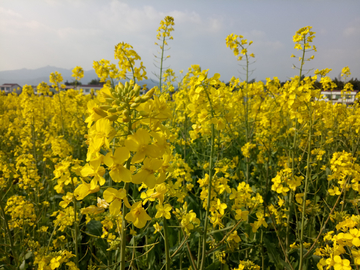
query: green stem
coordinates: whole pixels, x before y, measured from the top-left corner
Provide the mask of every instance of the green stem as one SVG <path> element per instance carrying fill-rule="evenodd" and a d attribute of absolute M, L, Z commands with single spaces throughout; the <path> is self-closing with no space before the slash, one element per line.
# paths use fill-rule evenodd
<path fill-rule="evenodd" d="M 120 270 L 124 270 L 125 268 L 125 258 L 126 240 L 126 222 L 125 217 L 127 213 L 127 208 L 123 202 L 122 216 L 123 216 L 122 220 L 121 233 L 121 240 L 120 259 Z M 128 193 L 129 185 L 127 182 L 125 185 L 126 194 Z"/>
<path fill-rule="evenodd" d="M 260 269 L 265 269 L 265 259 L 264 252 L 265 254 L 264 250 L 263 237 L 263 230 L 261 230 L 260 240 L 261 248 L 261 254 L 262 264 L 262 268 Z M 265 216 L 265 212 L 264 210 L 264 214 Z"/>
<path fill-rule="evenodd" d="M 186 242 L 188 252 L 188 256 L 189 260 L 191 263 L 192 269 L 194 270 L 198 270 L 197 266 L 195 264 L 193 256 L 191 252 L 190 246 L 188 242 Z M 184 236 L 185 236 L 184 232 L 182 232 Z"/>
<path fill-rule="evenodd" d="M 160 67 L 159 82 L 159 89 L 161 93 L 162 91 L 162 78 L 163 62 L 164 51 L 165 41 L 165 37 L 164 35 L 161 49 L 161 54 Z"/>
<path fill-rule="evenodd" d="M 64 126 L 64 122 L 63 113 L 62 104 L 60 96 L 61 91 L 58 85 L 58 82 L 57 84 L 57 88 L 59 91 L 58 95 L 59 99 L 60 112 L 61 116 L 62 132 L 63 137 L 65 135 L 64 128 L 65 130 Z"/>
<path fill-rule="evenodd" d="M 315 247 L 318 242 L 318 241 L 321 236 L 324 229 L 326 229 L 326 226 L 330 218 L 339 202 L 342 195 L 346 188 L 346 186 L 349 180 L 348 180 L 343 187 L 341 191 L 341 193 L 338 197 L 333 207 L 330 212 L 327 216 L 327 218 L 325 222 L 321 225 L 321 228 L 318 234 L 318 235 L 314 241 L 312 245 L 308 250 L 304 257 L 305 258 L 310 255 L 312 251 Z"/>
<path fill-rule="evenodd" d="M 310 172 L 311 174 L 310 167 L 311 148 L 312 126 L 312 117 L 311 104 L 311 100 L 310 102 L 309 114 L 310 118 L 309 127 L 308 143 L 307 164 L 305 183 L 303 200 L 301 217 L 300 238 L 300 255 L 299 270 L 302 270 L 303 266 L 304 257 L 303 254 L 303 247 L 304 229 L 305 219 L 306 203 L 307 193 L 309 178 L 311 177 Z M 306 36 L 305 35 L 303 42 L 304 42 L 303 47 L 302 59 L 300 69 L 299 79 L 298 86 L 300 86 L 301 79 L 304 62 L 305 54 L 306 50 L 304 45 L 306 40 Z"/>
<path fill-rule="evenodd" d="M 127 206 L 126 208 L 125 203 L 123 203 L 122 212 L 122 218 L 121 235 L 121 239 L 120 258 L 120 270 L 124 270 L 125 268 L 125 259 L 126 239 L 126 221 L 125 217 L 128 211 Z M 130 119 L 128 123 L 128 135 L 132 134 L 131 133 L 131 128 L 132 124 L 131 117 Z M 131 164 L 131 158 L 129 158 L 126 163 L 126 169 L 128 169 L 129 171 Z M 126 183 L 125 186 L 126 194 L 128 194 L 129 184 L 130 183 Z M 128 106 L 129 111 L 131 112 L 130 108 L 130 106 Z M 130 116 L 131 116 L 131 114 L 130 112 Z"/>
<path fill-rule="evenodd" d="M 198 247 L 197 258 L 196 267 L 199 268 L 200 266 L 201 250 L 202 243 L 201 238 L 200 236 L 198 243 Z"/>
<path fill-rule="evenodd" d="M 54 234 L 56 231 L 57 227 L 57 223 L 56 222 L 53 230 L 50 236 L 50 238 L 48 242 L 48 244 L 45 251 L 45 256 L 46 256 L 50 246 L 51 242 L 52 239 Z"/>
<path fill-rule="evenodd" d="M 204 231 L 202 247 L 202 252 L 201 263 L 199 269 L 203 270 L 205 266 L 204 264 L 206 255 L 206 244 L 207 236 L 208 218 L 210 206 L 211 198 L 211 192 L 213 173 L 213 169 L 214 163 L 213 165 L 214 149 L 214 145 L 215 129 L 214 124 L 211 124 L 211 151 L 210 155 L 209 174 L 208 194 L 207 201 L 207 206 L 205 215 L 204 226 Z"/>
<path fill-rule="evenodd" d="M 73 196 L 74 212 L 74 235 L 75 253 L 75 263 L 78 268 L 79 253 L 78 255 L 78 229 L 77 212 L 76 200 L 75 196 Z M 71 178 L 73 190 L 75 190 L 75 186 L 72 178 Z"/>
<path fill-rule="evenodd" d="M 169 245 L 168 232 L 168 228 L 167 223 L 165 217 L 163 217 L 164 233 L 165 248 L 166 266 L 166 270 L 170 270 L 171 262 L 169 251 Z"/>
<path fill-rule="evenodd" d="M 6 219 L 6 214 L 4 208 L 2 204 L 2 202 L 0 199 L 0 206 L 2 214 L 4 218 L 5 226 L 9 239 L 10 242 L 11 250 L 12 255 L 16 262 L 16 266 L 18 263 L 18 259 L 16 255 L 15 257 L 15 253 L 13 240 L 11 236 L 10 231 L 8 224 L 7 217 Z M 5 247 L 6 249 L 6 246 Z"/>
<path fill-rule="evenodd" d="M 209 178 L 208 189 L 207 206 L 205 215 L 204 226 L 204 233 L 203 237 L 202 250 L 201 263 L 199 269 L 199 270 L 203 270 L 205 266 L 204 261 L 205 263 L 206 251 L 207 230 L 208 222 L 208 218 L 210 206 L 211 198 L 211 191 L 213 174 L 214 160 L 215 146 L 214 148 L 215 140 L 215 128 L 214 124 L 211 124 L 211 142 L 210 140 L 211 148 L 209 164 Z M 209 103 L 210 107 L 211 115 L 212 120 L 214 117 L 214 112 L 209 94 L 206 90 L 205 90 Z"/>
<path fill-rule="evenodd" d="M 306 206 L 307 192 L 309 179 L 311 178 L 311 172 L 310 168 L 311 164 L 310 165 L 311 149 L 311 145 L 312 127 L 312 123 L 311 106 L 310 108 L 310 121 L 309 125 L 310 125 L 308 140 L 308 144 L 307 163 L 306 174 L 304 192 L 302 207 L 301 223 L 300 240 L 300 255 L 299 270 L 301 270 L 303 266 L 304 257 L 303 254 L 303 244 L 304 232 L 305 216 Z"/>
<path fill-rule="evenodd" d="M 183 254 L 181 252 L 180 256 L 179 269 L 182 270 L 182 258 Z M 180 242 L 181 236 L 180 231 L 179 229 L 178 234 L 179 244 Z M 185 243 L 187 238 L 186 237 L 183 243 L 183 244 Z M 182 247 L 182 245 L 181 243 L 179 247 Z M 172 255 L 173 257 L 175 253 L 176 255 L 176 252 Z"/>
<path fill-rule="evenodd" d="M 288 252 L 289 246 L 290 245 L 289 241 L 290 225 L 290 218 L 292 202 L 293 192 L 294 191 L 290 190 L 289 199 L 288 197 L 287 204 L 288 211 L 287 216 L 286 231 L 285 248 L 286 252 Z"/>

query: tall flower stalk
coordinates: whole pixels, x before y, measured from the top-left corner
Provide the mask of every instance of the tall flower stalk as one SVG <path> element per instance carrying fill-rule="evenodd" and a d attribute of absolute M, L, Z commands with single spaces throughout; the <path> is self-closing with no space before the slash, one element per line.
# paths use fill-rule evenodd
<path fill-rule="evenodd" d="M 170 58 L 170 55 L 164 56 L 164 52 L 170 49 L 165 49 L 168 45 L 167 41 L 169 40 L 173 40 L 171 33 L 175 29 L 173 28 L 174 24 L 174 18 L 170 16 L 166 16 L 160 23 L 160 26 L 157 31 L 158 32 L 157 37 L 158 42 L 160 42 L 160 44 L 156 42 L 154 44 L 160 47 L 160 56 L 156 55 L 154 55 L 156 60 L 156 63 L 161 66 L 158 66 L 159 70 L 159 74 L 157 76 L 159 80 L 159 90 L 162 91 L 163 69 L 164 69 L 163 65 L 166 59 Z"/>

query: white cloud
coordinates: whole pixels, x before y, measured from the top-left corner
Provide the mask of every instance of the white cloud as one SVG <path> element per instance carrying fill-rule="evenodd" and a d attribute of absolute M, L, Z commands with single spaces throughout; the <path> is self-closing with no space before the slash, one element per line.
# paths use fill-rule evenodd
<path fill-rule="evenodd" d="M 266 37 L 266 33 L 263 31 L 255 29 L 256 30 L 251 30 L 249 34 L 250 34 L 252 39 L 256 38 L 257 39 L 262 39 Z"/>
<path fill-rule="evenodd" d="M 50 30 L 50 27 L 49 27 L 38 21 L 34 20 L 29 20 L 31 21 L 25 21 L 21 22 L 21 26 L 22 25 L 29 30 L 38 31 Z"/>
<path fill-rule="evenodd" d="M 142 7 L 133 7 L 117 0 L 113 0 L 111 3 L 103 8 L 98 16 L 99 23 L 103 29 L 107 29 L 107 32 L 112 31 L 119 34 L 132 34 L 134 35 L 142 33 L 147 33 L 150 31 L 154 33 L 154 37 L 155 39 L 157 29 L 161 20 L 162 20 L 167 16 L 172 16 L 175 20 L 175 32 L 178 27 L 181 27 L 187 36 L 195 36 L 195 34 L 202 33 L 204 34 L 220 32 L 223 28 L 223 24 L 221 19 L 217 17 L 213 17 L 205 18 L 200 16 L 199 13 L 192 11 L 187 11 L 185 12 L 175 9 L 166 13 L 161 11 L 159 11 L 149 4 Z"/>
<path fill-rule="evenodd" d="M 360 35 L 360 28 L 358 27 L 347 27 L 344 31 L 344 35 L 345 37 L 356 36 Z"/>
<path fill-rule="evenodd" d="M 1 17 L 5 16 L 7 18 L 15 17 L 17 18 L 21 18 L 24 17 L 20 14 L 10 9 L 6 9 L 2 7 L 0 7 L 0 15 Z"/>
<path fill-rule="evenodd" d="M 78 40 L 84 40 L 88 41 L 88 38 L 91 38 L 96 39 L 97 37 L 101 32 L 99 29 L 91 28 L 79 28 L 67 27 L 63 27 L 65 28 L 61 28 L 56 31 L 58 37 L 62 39 L 71 40 L 77 39 Z"/>
<path fill-rule="evenodd" d="M 351 23 L 350 21 L 349 26 L 344 29 L 343 33 L 345 37 L 359 37 L 360 35 L 360 26 L 359 28 L 360 22 L 360 18 L 355 18 Z"/>

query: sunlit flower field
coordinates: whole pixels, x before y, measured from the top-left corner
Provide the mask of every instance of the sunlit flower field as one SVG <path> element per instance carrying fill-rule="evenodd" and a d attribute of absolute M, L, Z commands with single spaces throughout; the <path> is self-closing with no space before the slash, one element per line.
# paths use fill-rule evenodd
<path fill-rule="evenodd" d="M 350 106 L 324 101 L 320 91 L 335 89 L 335 85 L 327 75 L 330 69 L 306 72 L 306 63 L 316 57 L 315 33 L 310 25 L 300 29 L 293 35 L 295 74 L 285 85 L 275 77 L 264 82 L 249 82 L 250 66 L 256 57 L 250 48 L 253 42 L 240 35 L 230 34 L 224 43 L 243 67 L 243 80 L 235 77 L 225 84 L 218 73 L 210 77 L 206 68 L 194 64 L 185 72 L 177 75 L 164 64 L 170 53 L 168 43 L 173 42 L 174 18 L 168 16 L 161 21 L 156 38 L 159 85 L 151 90 L 137 84 L 147 78 L 146 68 L 132 46 L 123 42 L 116 45 L 114 53 L 116 65 L 105 59 L 94 61 L 94 68 L 100 80 L 105 83 L 100 91 L 85 95 L 79 90 L 64 90 L 63 77 L 57 72 L 50 74 L 49 83 L 40 83 L 36 89 L 24 85 L 21 95 L 0 93 L 0 269 L 38 269 L 43 270 L 66 269 L 74 270 L 129 269 L 255 270 L 260 269 L 360 269 L 360 216 L 359 211 L 360 171 L 359 154 L 360 108 L 357 102 Z M 340 75 L 344 83 L 343 96 L 354 89 L 347 81 L 352 73 L 346 66 Z M 74 80 L 80 81 L 84 72 L 80 66 L 73 69 Z"/>

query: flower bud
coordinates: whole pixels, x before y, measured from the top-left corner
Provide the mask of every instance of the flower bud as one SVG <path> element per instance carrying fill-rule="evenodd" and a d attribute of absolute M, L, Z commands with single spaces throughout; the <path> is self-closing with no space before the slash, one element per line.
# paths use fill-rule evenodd
<path fill-rule="evenodd" d="M 93 110 L 99 115 L 103 117 L 106 117 L 107 115 L 107 113 L 101 109 L 97 107 L 93 107 Z"/>
<path fill-rule="evenodd" d="M 145 95 L 145 96 L 149 96 L 150 99 L 153 95 L 155 91 L 155 88 L 153 88 L 149 90 Z"/>
<path fill-rule="evenodd" d="M 119 89 L 124 89 L 124 84 L 123 86 L 122 82 L 119 82 L 117 86 Z"/>
<path fill-rule="evenodd" d="M 142 104 L 143 103 L 150 99 L 150 97 L 148 96 L 142 96 L 140 97 L 141 99 Z"/>
<path fill-rule="evenodd" d="M 113 113 L 114 113 L 118 110 L 114 107 L 113 107 L 109 109 L 108 112 Z"/>
<path fill-rule="evenodd" d="M 119 93 L 118 94 L 117 92 L 113 94 L 114 98 L 118 98 L 117 99 L 121 97 Z"/>
<path fill-rule="evenodd" d="M 103 97 L 105 98 L 109 98 L 113 99 L 113 97 L 104 92 L 100 92 Z"/>
<path fill-rule="evenodd" d="M 109 105 L 100 105 L 99 108 L 106 111 L 107 110 L 111 108 L 111 106 Z"/>
<path fill-rule="evenodd" d="M 105 98 L 105 99 L 107 103 L 111 103 L 115 100 L 112 98 Z"/>
<path fill-rule="evenodd" d="M 116 92 L 116 90 L 112 88 L 110 88 L 110 91 L 113 96 Z"/>
<path fill-rule="evenodd" d="M 141 87 L 140 86 L 136 84 L 134 87 L 135 94 L 137 97 L 140 93 Z"/>
<path fill-rule="evenodd" d="M 124 88 L 128 88 L 130 84 L 128 83 L 130 82 L 126 81 L 124 86 L 126 87 Z"/>
<path fill-rule="evenodd" d="M 120 110 L 122 110 L 128 105 L 125 103 L 123 103 L 119 106 Z"/>
<path fill-rule="evenodd" d="M 130 110 L 127 109 L 123 110 L 123 115 L 126 117 L 128 117 L 130 112 L 128 111 Z"/>
<path fill-rule="evenodd" d="M 115 114 L 113 114 L 104 118 L 108 119 L 113 122 L 114 121 L 116 121 L 118 119 L 119 115 Z"/>

